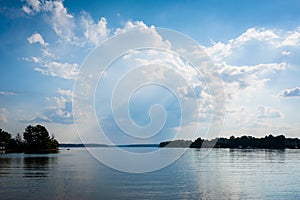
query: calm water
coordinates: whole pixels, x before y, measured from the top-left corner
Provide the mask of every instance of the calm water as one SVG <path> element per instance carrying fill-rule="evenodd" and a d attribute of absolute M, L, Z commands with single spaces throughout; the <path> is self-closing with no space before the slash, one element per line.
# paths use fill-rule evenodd
<path fill-rule="evenodd" d="M 141 174 L 134 174 L 119 172 L 101 164 L 83 149 L 61 150 L 60 154 L 42 155 L 8 154 L 0 154 L 0 199 L 100 199 L 226 199 L 300 199 L 300 150 L 243 150 L 213 149 L 206 157 L 201 158 L 208 150 L 190 149 L 175 163 L 159 171 Z M 169 149 L 170 153 L 175 149 Z"/>

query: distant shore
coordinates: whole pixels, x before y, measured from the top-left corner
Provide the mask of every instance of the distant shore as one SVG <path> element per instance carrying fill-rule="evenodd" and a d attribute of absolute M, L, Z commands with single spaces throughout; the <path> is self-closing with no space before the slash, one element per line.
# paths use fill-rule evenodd
<path fill-rule="evenodd" d="M 276 136 L 270 135 L 262 138 L 256 138 L 251 136 L 247 136 L 237 137 L 231 136 L 229 139 L 225 138 L 216 138 L 211 140 L 207 140 L 199 138 L 194 141 L 182 140 L 167 141 L 159 143 L 159 147 L 182 148 L 220 148 L 243 149 L 300 149 L 300 139 L 296 138 L 286 138 L 282 135 Z"/>
<path fill-rule="evenodd" d="M 159 144 L 130 144 L 114 145 L 98 144 L 88 143 L 90 144 L 74 143 L 63 143 L 58 146 L 61 148 L 74 148 L 91 147 L 159 147 Z"/>
<path fill-rule="evenodd" d="M 117 145 L 95 144 L 92 143 L 88 144 L 81 144 L 63 143 L 58 146 L 61 148 L 65 148 L 100 147 L 134 147 L 139 147 L 146 148 L 144 147 L 175 148 L 219 148 L 242 149 L 300 149 L 300 139 L 296 138 L 286 138 L 282 135 L 276 136 L 270 135 L 262 138 L 257 138 L 250 136 L 246 136 L 236 137 L 232 136 L 229 138 L 216 138 L 211 140 L 207 140 L 199 138 L 194 141 L 188 140 L 183 140 L 165 141 L 158 144 L 127 144 Z"/>

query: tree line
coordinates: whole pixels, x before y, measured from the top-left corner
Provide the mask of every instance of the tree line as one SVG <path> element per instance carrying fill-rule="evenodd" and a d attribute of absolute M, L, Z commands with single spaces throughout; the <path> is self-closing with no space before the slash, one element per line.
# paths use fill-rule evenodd
<path fill-rule="evenodd" d="M 58 142 L 52 135 L 51 138 L 48 131 L 44 126 L 40 125 L 38 125 L 34 126 L 30 125 L 25 128 L 25 130 L 22 136 L 18 133 L 13 139 L 11 133 L 5 131 L 0 128 L 0 150 L 5 152 L 6 153 L 14 152 L 35 153 L 53 153 L 58 152 L 59 143 Z"/>
<path fill-rule="evenodd" d="M 283 149 L 287 148 L 292 149 L 296 149 L 300 148 L 300 140 L 297 138 L 287 138 L 283 135 L 276 136 L 271 135 L 261 138 L 257 138 L 250 136 L 245 136 L 237 137 L 231 136 L 229 139 L 225 138 L 217 138 L 210 140 L 206 140 L 198 137 L 195 141 L 179 140 L 161 142 L 158 147 L 162 147 L 195 148 L 227 148 L 256 149 L 254 148 L 263 149 Z"/>

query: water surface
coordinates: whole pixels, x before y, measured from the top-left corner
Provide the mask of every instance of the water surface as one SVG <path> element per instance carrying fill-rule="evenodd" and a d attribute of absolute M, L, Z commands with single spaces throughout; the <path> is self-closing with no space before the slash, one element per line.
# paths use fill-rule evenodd
<path fill-rule="evenodd" d="M 95 159 L 83 148 L 74 148 L 69 151 L 61 150 L 59 154 L 28 155 L 24 154 L 0 154 L 0 199 L 100 199 L 227 199 L 300 199 L 300 150 L 247 150 L 213 149 L 208 155 L 203 158 L 207 153 L 208 149 L 189 149 L 181 158 L 171 165 L 163 169 L 151 173 L 135 174 L 120 172 L 104 166 Z M 170 154 L 177 150 L 169 148 Z"/>

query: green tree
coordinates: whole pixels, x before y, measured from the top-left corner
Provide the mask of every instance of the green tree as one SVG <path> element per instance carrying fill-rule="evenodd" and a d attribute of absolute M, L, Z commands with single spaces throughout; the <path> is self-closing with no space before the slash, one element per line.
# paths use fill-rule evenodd
<path fill-rule="evenodd" d="M 0 130 L 0 144 L 5 146 L 6 147 L 7 147 L 11 139 L 11 134 L 1 129 Z"/>
<path fill-rule="evenodd" d="M 16 137 L 15 138 L 16 144 L 18 145 L 22 145 L 23 141 L 22 142 L 22 138 L 20 134 L 21 133 L 17 133 Z"/>
<path fill-rule="evenodd" d="M 57 149 L 59 145 L 59 144 L 52 136 L 50 139 L 49 133 L 45 127 L 41 125 L 32 126 L 30 125 L 28 126 L 27 126 L 24 133 L 23 132 L 24 143 L 26 147 L 30 150 L 38 150 Z"/>

